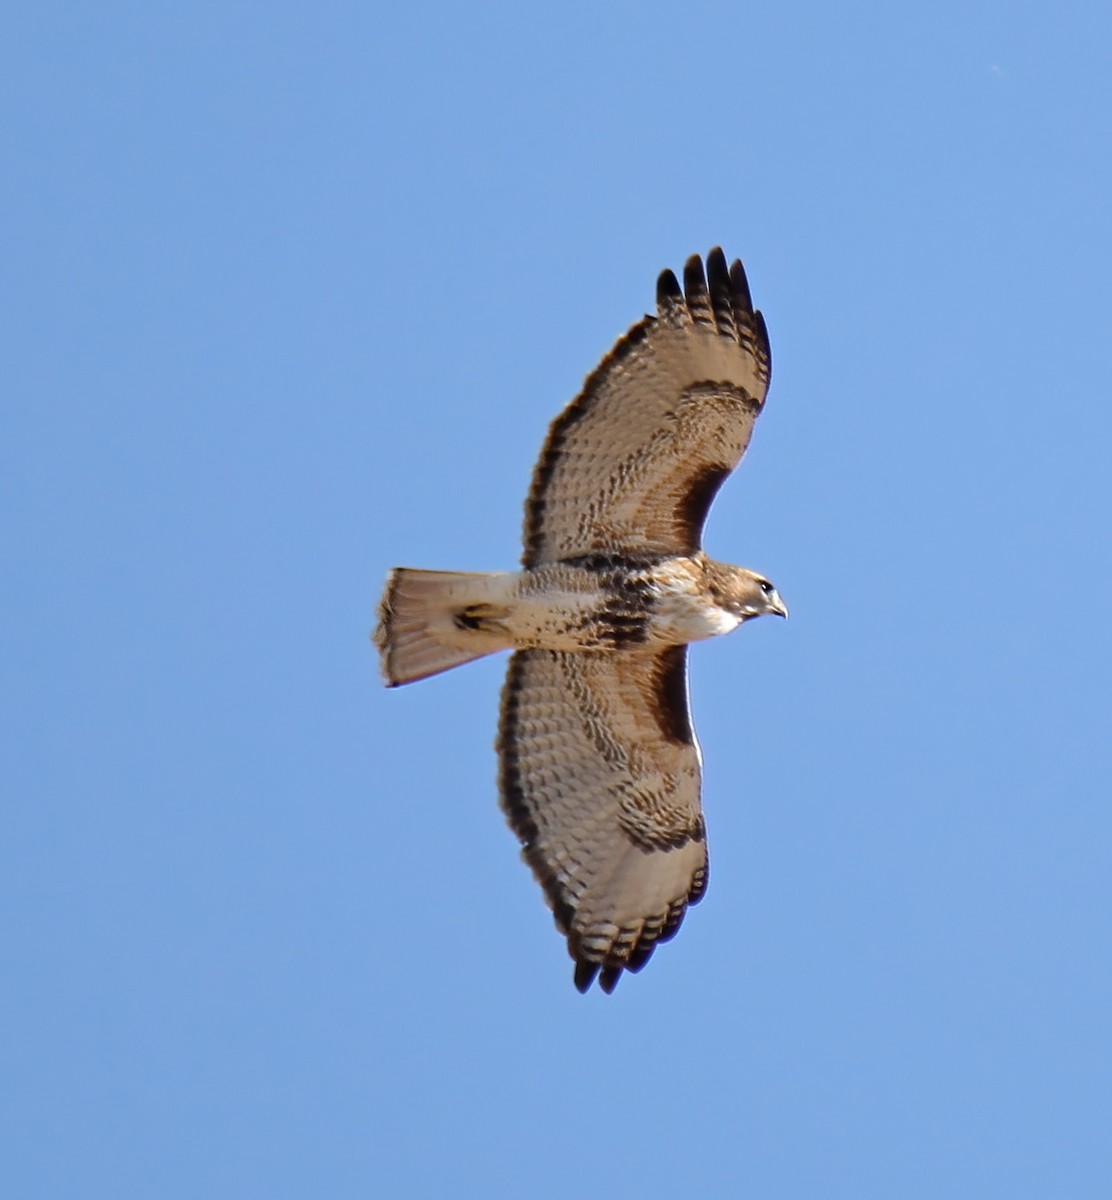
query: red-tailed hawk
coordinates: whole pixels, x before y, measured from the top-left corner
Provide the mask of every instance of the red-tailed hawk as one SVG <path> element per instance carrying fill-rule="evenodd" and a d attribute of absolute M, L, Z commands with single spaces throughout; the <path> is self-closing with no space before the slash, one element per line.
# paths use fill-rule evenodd
<path fill-rule="evenodd" d="M 732 630 L 750 617 L 788 612 L 771 582 L 754 572 L 710 560 L 701 548 L 702 527 L 713 497 L 745 452 L 768 389 L 771 359 L 764 320 L 752 306 L 744 269 L 716 249 L 685 264 L 683 290 L 670 270 L 658 277 L 656 317 L 647 316 L 621 338 L 548 431 L 526 504 L 521 572 L 481 574 L 395 569 L 388 578 L 374 637 L 388 686 L 413 682 L 499 650 L 511 649 L 497 742 L 502 808 L 567 940 L 581 992 L 596 978 L 609 994 L 624 970 L 638 971 L 705 892 L 708 867 L 700 788 L 700 753 L 688 710 L 686 644 Z"/>

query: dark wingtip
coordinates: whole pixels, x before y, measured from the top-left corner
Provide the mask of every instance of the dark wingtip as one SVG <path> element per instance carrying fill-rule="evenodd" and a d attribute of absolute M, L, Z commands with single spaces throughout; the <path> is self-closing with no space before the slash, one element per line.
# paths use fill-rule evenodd
<path fill-rule="evenodd" d="M 707 292 L 706 278 L 702 259 L 698 254 L 690 256 L 686 261 L 684 268 L 684 290 L 689 305 L 694 297 L 697 299 L 706 296 Z"/>
<path fill-rule="evenodd" d="M 712 293 L 720 289 L 725 289 L 729 287 L 730 277 L 724 253 L 721 247 L 716 246 L 708 253 L 706 261 L 708 279 Z"/>
<path fill-rule="evenodd" d="M 574 975 L 574 982 L 578 991 L 582 994 L 587 992 L 597 977 L 601 990 L 608 995 L 612 994 L 619 980 L 624 968 L 620 966 L 601 966 L 597 963 L 581 960 L 576 963 Z M 646 955 L 639 965 L 643 965 L 648 956 Z"/>
<path fill-rule="evenodd" d="M 765 321 L 763 315 L 759 310 L 752 315 L 764 353 L 766 367 L 767 379 L 771 380 L 772 366 L 772 358 L 771 345 Z"/>
<path fill-rule="evenodd" d="M 732 282 L 724 253 L 720 247 L 714 247 L 707 256 L 707 274 L 709 290 L 715 321 L 720 333 L 736 337 L 736 331 L 732 293 Z"/>
<path fill-rule="evenodd" d="M 692 255 L 686 262 L 684 268 L 684 291 L 689 311 L 696 321 L 705 324 L 714 324 L 714 318 L 702 258 L 698 255 Z"/>
<path fill-rule="evenodd" d="M 634 949 L 625 968 L 635 973 L 641 970 L 651 958 L 656 947 L 656 941 L 642 942 Z"/>
<path fill-rule="evenodd" d="M 587 992 L 599 972 L 599 964 L 582 960 L 576 963 L 574 975 L 574 985 L 581 994 Z"/>
<path fill-rule="evenodd" d="M 621 976 L 623 968 L 619 966 L 610 966 L 602 969 L 599 979 L 599 984 L 604 993 L 608 995 L 612 994 Z"/>
<path fill-rule="evenodd" d="M 683 293 L 675 274 L 671 269 L 665 269 L 658 277 L 656 294 L 658 311 L 662 314 L 683 301 Z"/>
<path fill-rule="evenodd" d="M 736 258 L 729 268 L 730 284 L 735 310 L 746 313 L 753 313 L 751 296 L 747 277 L 742 262 Z"/>

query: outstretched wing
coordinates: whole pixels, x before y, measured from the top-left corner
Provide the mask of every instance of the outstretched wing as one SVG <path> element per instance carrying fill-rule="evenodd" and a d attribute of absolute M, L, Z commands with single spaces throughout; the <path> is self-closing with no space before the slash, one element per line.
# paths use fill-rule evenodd
<path fill-rule="evenodd" d="M 661 273 L 657 287 L 658 316 L 647 316 L 620 339 L 585 384 L 581 393 L 552 424 L 534 474 L 526 507 L 523 564 L 528 566 L 600 552 L 670 555 L 695 553 L 700 547 L 703 522 L 720 483 L 741 461 L 768 389 L 772 359 L 762 314 L 753 310 L 746 278 L 740 260 L 729 266 L 718 247 L 708 254 L 706 276 L 699 256 L 692 256 L 685 266 L 683 292 L 671 270 Z"/>
<path fill-rule="evenodd" d="M 499 738 L 501 802 L 509 822 L 523 844 L 523 856 L 540 882 L 576 964 L 575 985 L 585 992 L 599 971 L 602 989 L 612 991 L 624 969 L 637 971 L 648 961 L 657 943 L 674 936 L 688 906 L 703 897 L 708 871 L 704 823 L 700 802 L 700 756 L 689 716 L 685 646 L 656 651 L 596 652 L 518 651 L 511 659 L 503 692 Z"/>

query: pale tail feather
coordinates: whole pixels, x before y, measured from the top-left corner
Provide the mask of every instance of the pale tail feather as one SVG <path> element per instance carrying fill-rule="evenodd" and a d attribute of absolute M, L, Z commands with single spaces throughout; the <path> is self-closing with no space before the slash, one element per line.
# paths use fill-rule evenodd
<path fill-rule="evenodd" d="M 491 604 L 505 590 L 506 574 L 470 573 L 397 568 L 390 572 L 378 611 L 379 622 L 372 639 L 380 654 L 383 677 L 391 687 L 423 679 L 506 648 L 508 643 L 477 627 L 469 612 L 481 606 L 485 616 Z"/>

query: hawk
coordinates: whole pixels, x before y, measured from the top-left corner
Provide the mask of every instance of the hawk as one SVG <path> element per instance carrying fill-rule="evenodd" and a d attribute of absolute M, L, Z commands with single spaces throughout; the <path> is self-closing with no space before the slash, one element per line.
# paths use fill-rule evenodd
<path fill-rule="evenodd" d="M 568 942 L 577 988 L 584 993 L 596 978 L 605 993 L 612 992 L 624 970 L 639 971 L 705 892 L 708 874 L 706 832 L 700 800 L 701 756 L 688 708 L 687 644 L 731 631 L 745 621 L 765 614 L 788 615 L 773 583 L 754 571 L 713 561 L 702 551 L 702 527 L 716 492 L 744 455 L 770 383 L 771 356 L 764 319 L 753 307 L 744 269 L 717 249 L 686 261 L 682 289 L 670 269 L 657 279 L 657 315 L 644 317 L 617 342 L 548 431 L 526 502 L 522 571 L 478 574 L 398 568 L 389 574 L 373 637 L 388 687 L 414 682 L 497 651 L 511 649 L 497 739 L 501 806 Z"/>

